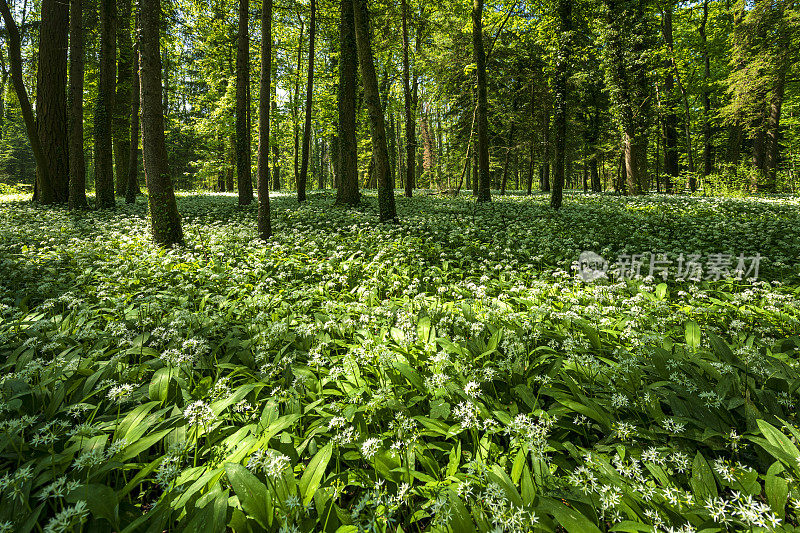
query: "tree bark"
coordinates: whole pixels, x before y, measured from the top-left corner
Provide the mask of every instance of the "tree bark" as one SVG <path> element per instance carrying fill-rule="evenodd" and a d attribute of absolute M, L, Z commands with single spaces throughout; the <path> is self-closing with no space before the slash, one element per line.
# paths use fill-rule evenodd
<path fill-rule="evenodd" d="M 48 188 L 40 178 L 42 204 L 67 203 L 69 188 L 69 156 L 67 116 L 67 57 L 69 22 L 69 3 L 61 0 L 43 0 L 41 6 L 41 20 L 39 44 L 39 64 L 37 72 L 36 109 L 36 122 L 43 152 L 47 161 L 50 183 Z"/>
<path fill-rule="evenodd" d="M 415 122 L 413 114 L 413 104 L 410 77 L 409 44 L 408 25 L 408 9 L 407 0 L 401 0 L 403 45 L 403 82 L 404 104 L 404 116 L 406 128 L 405 134 L 406 140 L 406 161 L 413 162 L 416 158 L 416 150 L 417 146 Z M 414 164 L 406 164 L 405 173 L 405 196 L 409 198 L 413 197 L 413 192 L 415 185 L 415 168 Z"/>
<path fill-rule="evenodd" d="M 69 193 L 68 204 L 70 209 L 88 209 L 86 194 L 86 170 L 84 150 L 83 105 L 85 51 L 83 30 L 83 5 L 82 0 L 70 0 L 70 36 L 69 93 L 68 97 L 69 117 Z"/>
<path fill-rule="evenodd" d="M 269 183 L 270 179 L 269 165 L 270 149 L 270 130 L 272 59 L 272 18 L 273 0 L 263 0 L 261 26 L 261 62 L 259 100 L 259 138 L 257 160 L 258 222 L 257 223 L 259 236 L 265 241 L 271 237 L 272 233 L 270 215 Z"/>
<path fill-rule="evenodd" d="M 94 125 L 95 148 L 94 153 L 96 204 L 97 209 L 111 208 L 115 207 L 114 173 L 113 164 L 112 122 L 114 109 L 116 74 L 116 6 L 114 0 L 100 0 L 100 66 L 97 101 L 95 110 Z"/>
<path fill-rule="evenodd" d="M 126 204 L 134 204 L 136 200 L 136 196 L 140 194 L 140 190 L 138 178 L 138 152 L 140 137 L 140 85 L 139 62 L 139 18 L 137 14 L 135 27 L 137 35 L 133 49 L 133 60 L 132 81 L 131 85 L 132 91 L 130 119 L 128 164 L 127 169 L 126 200 Z"/>
<path fill-rule="evenodd" d="M 567 110 L 568 87 L 571 53 L 570 34 L 572 30 L 572 0 L 558 0 L 558 13 L 560 22 L 558 62 L 554 82 L 555 105 L 554 128 L 555 140 L 554 176 L 550 202 L 550 207 L 556 210 L 560 209 L 563 199 L 565 155 L 566 154 Z"/>
<path fill-rule="evenodd" d="M 550 181 L 551 155 L 551 148 L 550 144 L 551 134 L 551 104 L 549 98 L 545 103 L 543 113 L 543 124 L 542 128 L 543 138 L 543 151 L 542 162 L 540 168 L 540 188 L 541 192 L 551 192 Z"/>
<path fill-rule="evenodd" d="M 477 69 L 477 97 L 478 101 L 477 110 L 477 152 L 479 163 L 479 175 L 478 202 L 491 202 L 491 186 L 489 170 L 488 107 L 486 71 L 486 57 L 483 42 L 483 32 L 482 17 L 484 5 L 484 0 L 473 0 L 472 18 L 473 40 L 473 54 Z"/>
<path fill-rule="evenodd" d="M 503 174 L 501 185 L 501 196 L 505 195 L 509 171 L 509 165 L 516 125 L 512 116 L 506 150 L 506 158 L 505 158 Z M 516 101 L 514 106 L 516 109 Z"/>
<path fill-rule="evenodd" d="M 296 73 L 293 94 L 290 95 L 293 131 L 293 138 L 294 144 L 293 148 L 294 166 L 294 175 L 295 185 L 298 184 L 299 177 L 300 145 L 300 128 L 299 123 L 300 101 L 300 85 L 302 62 L 303 39 L 304 33 L 304 21 L 298 12 L 299 30 L 297 53 Z"/>
<path fill-rule="evenodd" d="M 113 121 L 113 143 L 116 172 L 116 194 L 125 197 L 129 176 L 128 170 L 131 138 L 130 133 L 132 90 L 133 49 L 131 37 L 131 0 L 117 0 L 118 10 L 117 38 L 119 61 L 118 59 L 115 104 L 115 111 Z"/>
<path fill-rule="evenodd" d="M 699 32 L 702 44 L 703 74 L 703 87 L 702 91 L 703 113 L 703 177 L 707 176 L 712 173 L 713 169 L 712 150 L 713 150 L 712 139 L 711 120 L 710 101 L 710 60 L 706 32 L 706 28 L 708 17 L 709 0 L 704 0 L 703 5 L 703 12 Z"/>
<path fill-rule="evenodd" d="M 643 7 L 637 4 L 635 13 L 617 4 L 616 0 L 605 0 L 608 30 L 606 45 L 609 51 L 609 77 L 614 89 L 615 102 L 620 118 L 623 134 L 623 154 L 627 185 L 627 193 L 634 195 L 644 194 L 649 188 L 647 181 L 647 120 L 649 100 L 646 63 L 640 59 L 644 58 L 644 35 L 639 34 L 632 38 L 627 34 L 632 31 L 625 27 L 630 25 L 633 19 L 639 20 L 644 16 Z M 635 64 L 631 64 L 628 58 L 631 54 L 640 60 Z"/>
<path fill-rule="evenodd" d="M 142 126 L 144 166 L 149 197 L 149 207 L 153 239 L 158 244 L 166 246 L 183 243 L 183 234 L 170 174 L 165 143 L 162 101 L 160 37 L 161 0 L 140 0 L 141 37 L 140 48 L 140 71 Z"/>
<path fill-rule="evenodd" d="M 765 136 L 765 162 L 764 162 L 766 182 L 765 187 L 768 192 L 776 192 L 777 186 L 777 176 L 780 148 L 779 136 L 780 120 L 784 97 L 786 76 L 789 65 L 789 61 L 786 59 L 779 69 L 776 85 L 772 96 L 769 102 L 769 111 Z"/>
<path fill-rule="evenodd" d="M 249 116 L 249 74 L 250 68 L 249 45 L 249 0 L 239 0 L 239 21 L 237 43 L 236 76 L 236 158 L 238 190 L 238 204 L 242 206 L 251 205 L 253 198 L 253 191 L 251 161 L 251 133 Z"/>
<path fill-rule="evenodd" d="M 475 146 L 472 151 L 473 155 L 472 158 L 472 181 L 473 179 L 472 188 L 473 186 L 472 192 L 473 196 L 477 198 L 479 194 L 479 164 L 477 152 L 477 141 L 475 141 Z"/>
<path fill-rule="evenodd" d="M 8 35 L 9 51 L 9 59 L 13 86 L 17 95 L 27 134 L 36 163 L 37 171 L 37 178 L 35 184 L 34 199 L 36 199 L 36 187 L 41 186 L 41 196 L 47 195 L 48 198 L 53 198 L 52 186 L 48 161 L 43 150 L 30 100 L 24 83 L 21 52 L 21 41 L 18 27 L 11 13 L 6 0 L 0 0 L 0 12 L 4 21 Z"/>
<path fill-rule="evenodd" d="M 684 133 L 686 145 L 689 176 L 689 189 L 694 193 L 697 187 L 697 182 L 695 174 L 696 170 L 694 162 L 694 155 L 691 131 L 691 115 L 687 92 L 681 80 L 675 59 L 675 55 L 673 42 L 672 19 L 672 4 L 669 3 L 664 13 L 664 17 L 663 36 L 670 56 L 669 61 L 669 68 L 671 69 L 670 80 L 674 79 L 677 83 L 679 91 L 680 91 L 684 109 Z"/>
<path fill-rule="evenodd" d="M 379 87 L 375 70 L 371 41 L 370 17 L 368 8 L 365 0 L 352 0 L 353 7 L 356 39 L 360 71 L 364 89 L 364 99 L 369 116 L 379 204 L 379 217 L 381 222 L 397 221 L 394 193 L 391 181 L 386 133 L 385 119 L 381 102 Z"/>
<path fill-rule="evenodd" d="M 272 142 L 272 157 L 273 165 L 271 170 L 273 191 L 280 191 L 281 187 L 281 181 L 280 176 L 281 172 L 280 165 L 280 157 L 279 146 L 277 142 Z M 275 122 L 278 116 L 277 91 L 277 84 L 271 84 L 271 128 L 270 135 L 272 136 L 278 129 Z M 273 71 L 272 76 L 277 77 L 277 67 L 276 62 L 273 62 Z"/>
<path fill-rule="evenodd" d="M 306 96 L 305 122 L 303 135 L 301 167 L 297 185 L 298 193 L 298 201 L 303 203 L 306 199 L 306 190 L 308 175 L 309 160 L 311 140 L 311 130 L 313 98 L 314 76 L 316 25 L 316 0 L 310 0 L 310 7 L 309 50 L 308 59 L 308 72 Z"/>
<path fill-rule="evenodd" d="M 353 0 L 341 0 L 340 40 L 339 79 L 339 89 L 337 95 L 337 102 L 339 114 L 339 127 L 338 131 L 339 143 L 339 183 L 336 203 L 340 205 L 357 205 L 360 200 L 358 173 L 356 129 L 356 110 L 355 106 L 357 57 L 357 52 L 353 4 Z"/>
<path fill-rule="evenodd" d="M 663 122 L 664 152 L 665 190 L 670 195 L 673 191 L 673 184 L 678 178 L 680 174 L 677 144 L 677 117 L 674 111 L 675 97 L 674 79 L 671 66 L 671 59 L 666 59 L 665 63 L 666 75 L 664 89 L 665 94 L 666 110 Z M 665 6 L 662 17 L 662 31 L 663 37 L 669 48 L 672 46 L 672 23 L 673 5 L 669 1 Z"/>

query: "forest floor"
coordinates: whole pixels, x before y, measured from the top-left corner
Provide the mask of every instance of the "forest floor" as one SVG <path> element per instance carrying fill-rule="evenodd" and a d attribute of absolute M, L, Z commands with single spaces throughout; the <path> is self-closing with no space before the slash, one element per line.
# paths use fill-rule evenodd
<path fill-rule="evenodd" d="M 256 207 L 238 208 L 232 194 L 191 194 L 178 197 L 187 246 L 164 250 L 149 241 L 145 199 L 113 211 L 78 213 L 36 206 L 15 195 L 0 198 L 0 531 L 164 531 L 397 531 L 605 531 L 794 530 L 800 516 L 800 432 L 797 425 L 800 286 L 800 198 L 618 197 L 567 193 L 562 211 L 553 213 L 542 195 L 499 197 L 490 205 L 477 205 L 470 196 L 398 198 L 399 225 L 379 225 L 374 195 L 356 210 L 340 209 L 328 192 L 314 193 L 302 207 L 288 194 L 272 197 L 274 238 L 266 245 L 256 238 Z"/>

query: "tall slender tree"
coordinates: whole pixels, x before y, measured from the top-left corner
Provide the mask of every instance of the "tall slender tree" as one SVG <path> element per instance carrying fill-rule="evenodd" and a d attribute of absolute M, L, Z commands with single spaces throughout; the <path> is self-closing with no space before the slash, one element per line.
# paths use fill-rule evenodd
<path fill-rule="evenodd" d="M 131 138 L 130 132 L 132 89 L 133 49 L 131 34 L 131 0 L 117 0 L 117 34 L 118 58 L 115 103 L 115 110 L 112 127 L 113 148 L 116 173 L 116 194 L 125 197 L 129 176 L 128 170 Z"/>
<path fill-rule="evenodd" d="M 403 83 L 405 131 L 406 143 L 406 161 L 411 163 L 406 165 L 405 170 L 405 196 L 409 198 L 413 196 L 413 192 L 415 185 L 415 166 L 413 163 L 416 159 L 416 152 L 417 146 L 415 121 L 413 112 L 415 105 L 412 95 L 410 76 L 409 44 L 408 21 L 408 0 L 401 0 L 402 20 L 403 50 Z"/>
<path fill-rule="evenodd" d="M 34 198 L 36 198 L 36 187 L 41 186 L 42 193 L 52 197 L 51 181 L 48 162 L 42 147 L 32 106 L 24 83 L 21 50 L 21 40 L 18 26 L 10 10 L 6 0 L 0 0 L 0 13 L 4 21 L 8 38 L 9 50 L 9 55 L 12 83 L 19 102 L 27 134 L 36 163 L 37 181 L 35 185 Z"/>
<path fill-rule="evenodd" d="M 664 153 L 665 189 L 667 193 L 673 193 L 673 184 L 677 181 L 680 174 L 677 140 L 677 117 L 675 111 L 676 100 L 675 95 L 675 85 L 671 58 L 669 57 L 663 62 L 666 73 L 664 83 L 663 105 L 665 109 L 662 126 L 664 143 Z M 664 41 L 670 50 L 673 39 L 673 26 L 672 22 L 673 12 L 673 0 L 665 1 L 662 13 L 662 33 Z"/>
<path fill-rule="evenodd" d="M 558 0 L 557 7 L 560 27 L 556 71 L 554 83 L 555 108 L 554 125 L 554 146 L 555 150 L 553 166 L 553 180 L 550 204 L 553 209 L 560 209 L 563 199 L 563 192 L 565 177 L 565 159 L 567 138 L 568 108 L 567 104 L 571 51 L 572 11 L 572 0 Z"/>
<path fill-rule="evenodd" d="M 339 179 L 336 204 L 341 205 L 357 205 L 360 200 L 358 177 L 358 172 L 356 128 L 356 110 L 355 99 L 358 62 L 354 18 L 353 0 L 340 0 L 340 33 L 339 83 L 338 87 L 337 100 L 339 119 L 338 127 L 339 147 Z"/>
<path fill-rule="evenodd" d="M 648 124 L 651 99 L 648 76 L 650 69 L 648 58 L 651 54 L 650 29 L 644 2 L 637 0 L 604 0 L 606 14 L 605 45 L 608 84 L 619 121 L 623 139 L 624 164 L 627 194 L 637 195 L 646 193 L 649 188 L 647 169 Z"/>
<path fill-rule="evenodd" d="M 259 134 L 257 162 L 258 222 L 258 232 L 261 238 L 266 241 L 271 237 L 270 202 L 269 196 L 270 174 L 269 168 L 270 148 L 270 117 L 272 98 L 271 82 L 272 72 L 272 20 L 273 0 L 263 0 L 261 26 L 261 61 L 259 99 Z"/>
<path fill-rule="evenodd" d="M 183 243 L 183 234 L 170 174 L 165 142 L 162 99 L 160 33 L 161 0 L 140 0 L 140 90 L 143 156 L 148 192 L 151 227 L 154 241 L 162 246 Z"/>
<path fill-rule="evenodd" d="M 394 191 L 391 175 L 387 143 L 385 119 L 382 106 L 372 50 L 370 20 L 370 15 L 366 0 L 353 0 L 353 8 L 359 64 L 364 91 L 364 102 L 369 115 L 373 152 L 373 156 L 377 181 L 379 208 L 379 217 L 381 222 L 397 221 L 397 217 L 395 204 Z"/>
<path fill-rule="evenodd" d="M 706 29 L 709 12 L 709 0 L 703 0 L 702 17 L 698 32 L 701 38 L 703 70 L 703 84 L 702 91 L 703 113 L 703 167 L 702 172 L 704 177 L 712 173 L 713 161 L 713 152 L 711 121 L 710 82 L 710 59 Z"/>
<path fill-rule="evenodd" d="M 238 196 L 238 202 L 240 206 L 249 205 L 253 199 L 253 191 L 251 163 L 251 134 L 249 108 L 249 72 L 250 68 L 249 45 L 249 0 L 239 0 L 239 20 L 237 44 L 236 73 L 236 157 Z"/>
<path fill-rule="evenodd" d="M 84 128 L 83 123 L 84 101 L 84 67 L 85 57 L 83 18 L 83 0 L 70 0 L 70 8 L 69 93 L 68 97 L 69 117 L 69 193 L 68 204 L 71 209 L 85 209 L 89 207 L 86 196 L 86 169 L 84 151 Z"/>
<path fill-rule="evenodd" d="M 304 202 L 306 199 L 306 191 L 308 175 L 311 138 L 311 127 L 313 107 L 314 74 L 315 52 L 316 26 L 316 0 L 310 0 L 310 7 L 309 49 L 308 60 L 308 66 L 304 129 L 302 147 L 302 159 L 300 172 L 297 183 L 298 202 Z"/>
<path fill-rule="evenodd" d="M 491 202 L 491 180 L 489 168 L 488 104 L 486 69 L 486 57 L 483 40 L 483 18 L 484 0 L 473 0 L 472 19 L 473 41 L 473 54 L 476 65 L 477 77 L 477 146 L 478 166 L 479 174 L 475 177 L 479 180 L 477 202 Z"/>
<path fill-rule="evenodd" d="M 131 204 L 135 203 L 136 197 L 140 192 L 138 177 L 138 152 L 140 137 L 140 74 L 139 70 L 140 32 L 139 16 L 137 12 L 135 27 L 136 36 L 133 47 L 132 93 L 131 104 L 129 142 L 129 151 L 127 171 L 128 172 L 126 190 L 126 203 Z"/>
<path fill-rule="evenodd" d="M 112 122 L 114 107 L 116 72 L 116 5 L 114 0 L 99 0 L 100 10 L 100 66 L 98 92 L 95 109 L 94 126 L 94 157 L 96 204 L 98 209 L 115 207 L 114 175 L 112 151 Z"/>
<path fill-rule="evenodd" d="M 39 189 L 41 202 L 45 204 L 58 203 L 67 203 L 69 187 L 69 157 L 67 115 L 67 59 L 69 20 L 69 3 L 61 0 L 42 0 L 39 46 L 39 63 L 37 72 L 36 109 L 36 122 L 44 154 L 48 164 L 50 184 L 45 186 L 42 175 L 37 177 L 40 183 Z"/>

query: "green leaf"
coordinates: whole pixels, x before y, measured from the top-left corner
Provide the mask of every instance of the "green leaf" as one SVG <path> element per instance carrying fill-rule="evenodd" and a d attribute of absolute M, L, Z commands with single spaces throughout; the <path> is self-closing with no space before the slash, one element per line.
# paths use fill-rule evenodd
<path fill-rule="evenodd" d="M 80 500 L 85 500 L 88 507 L 92 515 L 96 518 L 102 518 L 108 520 L 117 531 L 119 528 L 118 503 L 117 495 L 113 489 L 107 485 L 95 484 L 88 484 L 80 487 L 72 491 L 66 498 L 68 502 L 75 503 Z"/>
<path fill-rule="evenodd" d="M 656 298 L 659 300 L 664 300 L 667 294 L 667 290 L 668 288 L 666 283 L 661 283 L 656 287 L 655 292 Z"/>
<path fill-rule="evenodd" d="M 737 359 L 730 347 L 722 338 L 712 332 L 708 332 L 709 342 L 714 352 L 722 362 L 731 363 L 735 363 Z"/>
<path fill-rule="evenodd" d="M 694 494 L 700 500 L 707 500 L 711 498 L 716 498 L 718 494 L 716 481 L 712 470 L 703 455 L 698 451 L 693 461 L 691 484 Z"/>
<path fill-rule="evenodd" d="M 451 408 L 450 404 L 442 399 L 435 399 L 430 402 L 430 417 L 433 419 L 447 419 L 450 414 Z"/>
<path fill-rule="evenodd" d="M 173 373 L 172 369 L 168 367 L 157 369 L 151 380 L 149 387 L 149 396 L 152 401 L 164 402 L 168 399 L 170 382 L 172 381 Z"/>
<path fill-rule="evenodd" d="M 557 523 L 563 527 L 569 533 L 601 533 L 600 529 L 586 517 L 582 514 L 560 502 L 549 499 L 542 498 L 540 502 L 539 507 L 553 516 Z"/>
<path fill-rule="evenodd" d="M 769 449 L 755 439 L 751 439 L 762 445 L 765 449 L 773 454 L 775 458 L 781 461 L 790 468 L 797 470 L 800 458 L 800 452 L 787 436 L 766 421 L 759 419 L 756 422 L 766 440 L 773 448 Z"/>
<path fill-rule="evenodd" d="M 782 520 L 785 516 L 785 510 L 788 499 L 789 490 L 788 483 L 784 478 L 772 474 L 768 474 L 765 479 L 765 483 L 764 487 L 768 502 L 774 513 Z"/>
<path fill-rule="evenodd" d="M 451 506 L 452 516 L 450 526 L 454 533 L 473 533 L 476 531 L 473 523 L 471 514 L 456 493 L 452 489 L 449 493 L 449 499 Z"/>
<path fill-rule="evenodd" d="M 268 512 L 268 501 L 270 501 L 270 496 L 266 486 L 254 475 L 242 465 L 237 463 L 225 463 L 225 470 L 229 481 L 244 510 L 250 515 L 264 528 L 268 528 L 272 521 L 272 517 Z"/>
<path fill-rule="evenodd" d="M 700 327 L 698 323 L 694 321 L 687 321 L 685 327 L 685 335 L 686 343 L 693 348 L 698 348 L 701 343 L 701 334 Z"/>
<path fill-rule="evenodd" d="M 329 443 L 319 450 L 309 463 L 299 483 L 300 490 L 303 500 L 303 505 L 308 505 L 313 498 L 314 494 L 320 485 L 322 479 L 326 471 L 327 465 L 331 458 L 332 454 L 332 443 Z"/>

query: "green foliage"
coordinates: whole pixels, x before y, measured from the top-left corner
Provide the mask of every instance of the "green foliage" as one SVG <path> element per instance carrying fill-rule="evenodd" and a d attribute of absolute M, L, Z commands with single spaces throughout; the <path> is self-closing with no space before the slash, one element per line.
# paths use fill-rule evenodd
<path fill-rule="evenodd" d="M 375 199 L 367 196 L 362 212 L 336 209 L 328 195 L 314 195 L 301 207 L 288 195 L 273 198 L 275 238 L 265 247 L 255 236 L 255 209 L 238 209 L 226 194 L 181 197 L 188 247 L 164 250 L 149 243 L 145 203 L 122 207 L 120 213 L 43 210 L 9 196 L 0 203 L 0 433 L 0 524 L 8 531 L 48 530 L 327 531 L 654 531 L 730 528 L 792 530 L 800 497 L 796 405 L 798 382 L 798 241 L 790 230 L 799 224 L 797 199 L 768 200 L 577 197 L 553 216 L 543 196 L 505 198 L 486 208 L 464 198 L 401 200 L 397 206 L 406 225 L 373 227 Z M 766 255 L 759 282 L 726 280 L 692 283 L 643 279 L 585 284 L 571 264 L 587 248 L 606 256 L 652 250 Z"/>

